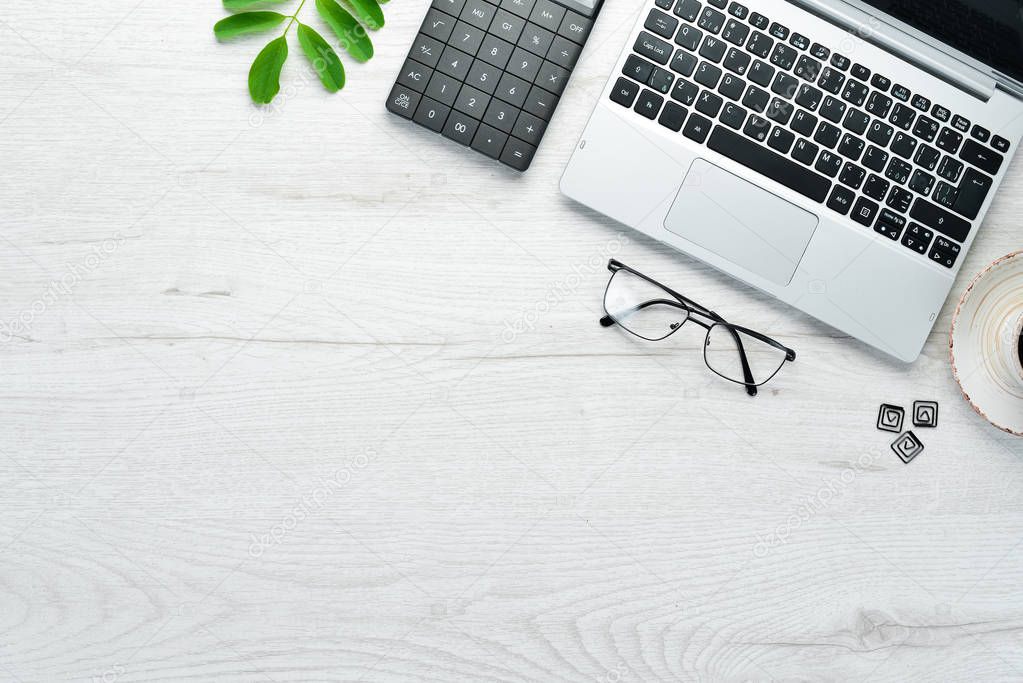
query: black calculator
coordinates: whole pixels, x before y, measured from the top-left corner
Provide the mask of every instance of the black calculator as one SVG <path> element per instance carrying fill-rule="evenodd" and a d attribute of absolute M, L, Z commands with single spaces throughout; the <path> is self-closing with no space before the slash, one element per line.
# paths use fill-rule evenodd
<path fill-rule="evenodd" d="M 522 172 L 529 167 L 602 4 L 601 0 L 434 0 L 430 8 L 387 101 L 388 110 Z"/>

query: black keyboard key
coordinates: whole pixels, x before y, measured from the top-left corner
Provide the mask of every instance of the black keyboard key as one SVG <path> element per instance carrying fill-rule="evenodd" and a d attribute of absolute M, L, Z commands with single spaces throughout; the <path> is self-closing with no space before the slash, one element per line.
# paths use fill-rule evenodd
<path fill-rule="evenodd" d="M 770 28 L 770 34 L 775 38 L 782 41 L 786 40 L 788 38 L 790 31 L 787 27 L 776 22 L 773 22 Z"/>
<path fill-rule="evenodd" d="M 452 111 L 442 131 L 442 135 L 465 146 L 469 146 L 472 142 L 477 130 L 480 125 L 478 121 L 469 116 L 457 111 Z"/>
<path fill-rule="evenodd" d="M 960 186 L 958 198 L 952 208 L 956 212 L 971 220 L 976 219 L 985 201 L 993 183 L 992 178 L 972 168 L 967 170 Z"/>
<path fill-rule="evenodd" d="M 707 0 L 710 4 L 720 9 L 725 9 L 727 5 L 727 0 Z"/>
<path fill-rule="evenodd" d="M 819 147 L 808 140 L 801 138 L 795 144 L 791 154 L 794 159 L 807 166 L 811 166 L 814 162 L 819 151 Z"/>
<path fill-rule="evenodd" d="M 625 107 L 631 107 L 635 101 L 640 89 L 638 85 L 625 78 L 619 78 L 610 96 L 611 100 Z"/>
<path fill-rule="evenodd" d="M 959 178 L 965 167 L 963 163 L 950 157 L 946 156 L 942 161 L 938 169 L 938 175 L 950 182 L 954 183 L 958 182 Z"/>
<path fill-rule="evenodd" d="M 726 16 L 721 12 L 707 6 L 702 12 L 697 23 L 700 28 L 715 34 L 719 33 L 726 20 Z"/>
<path fill-rule="evenodd" d="M 955 129 L 964 134 L 969 132 L 972 124 L 971 125 L 970 121 L 959 115 L 955 115 L 952 120 L 952 125 Z"/>
<path fill-rule="evenodd" d="M 932 109 L 932 115 L 938 120 L 942 122 L 948 122 L 951 117 L 951 113 L 948 108 L 937 104 L 935 104 Z"/>
<path fill-rule="evenodd" d="M 547 125 L 545 121 L 527 112 L 521 112 L 516 122 L 512 131 L 512 135 L 534 146 L 538 146 L 546 129 Z"/>
<path fill-rule="evenodd" d="M 979 125 L 974 125 L 971 131 L 971 136 L 977 140 L 981 142 L 987 142 L 990 138 L 991 134 L 989 130 Z"/>
<path fill-rule="evenodd" d="M 633 79 L 640 83 L 646 83 L 654 69 L 654 65 L 634 54 L 630 54 L 623 68 L 623 73 Z"/>
<path fill-rule="evenodd" d="M 561 94 L 566 86 L 570 75 L 568 71 L 550 62 L 545 60 L 541 66 L 534 80 L 535 84 L 557 95 Z"/>
<path fill-rule="evenodd" d="M 787 155 L 791 149 L 795 141 L 795 135 L 789 131 L 779 126 L 774 126 L 768 139 L 768 145 L 783 155 Z"/>
<path fill-rule="evenodd" d="M 866 82 L 871 77 L 871 70 L 859 63 L 853 65 L 851 72 L 851 75 L 858 80 Z"/>
<path fill-rule="evenodd" d="M 558 96 L 534 85 L 530 90 L 523 108 L 526 111 L 547 121 L 549 121 L 558 101 Z"/>
<path fill-rule="evenodd" d="M 742 79 L 731 74 L 725 74 L 721 80 L 719 85 L 718 92 L 722 95 L 734 101 L 738 101 L 742 96 L 746 88 L 746 82 Z"/>
<path fill-rule="evenodd" d="M 909 100 L 911 95 L 909 89 L 902 85 L 898 84 L 892 88 L 891 94 L 899 101 L 905 102 Z"/>
<path fill-rule="evenodd" d="M 696 109 L 701 113 L 711 118 L 715 118 L 718 114 L 723 104 L 722 98 L 711 92 L 704 90 L 697 99 Z"/>
<path fill-rule="evenodd" d="M 670 65 L 671 69 L 687 77 L 692 75 L 696 68 L 698 60 L 696 56 L 679 48 L 675 53 Z"/>
<path fill-rule="evenodd" d="M 790 103 L 778 98 L 773 98 L 767 109 L 767 117 L 776 123 L 783 125 L 787 125 L 791 118 L 795 107 Z"/>
<path fill-rule="evenodd" d="M 798 55 L 796 50 L 782 43 L 777 43 L 771 55 L 770 63 L 783 70 L 790 70 L 794 65 Z"/>
<path fill-rule="evenodd" d="M 901 243 L 908 248 L 920 254 L 926 254 L 929 245 L 933 237 L 933 232 L 917 223 L 910 222 Z"/>
<path fill-rule="evenodd" d="M 465 4 L 465 0 L 434 0 L 433 6 L 452 16 L 458 16 Z"/>
<path fill-rule="evenodd" d="M 681 130 L 684 121 L 687 114 L 687 110 L 674 102 L 670 101 L 665 104 L 663 111 L 658 119 L 658 123 L 673 131 L 677 132 Z"/>
<path fill-rule="evenodd" d="M 770 26 L 770 20 L 763 15 L 757 12 L 753 12 L 750 16 L 749 21 L 756 29 L 765 30 Z"/>
<path fill-rule="evenodd" d="M 683 79 L 679 79 L 676 83 L 671 93 L 672 98 L 686 106 L 692 106 L 695 102 L 699 92 L 699 88 L 694 84 Z"/>
<path fill-rule="evenodd" d="M 506 143 L 509 137 L 506 134 L 485 124 L 480 124 L 475 136 L 471 145 L 473 149 L 494 159 L 499 159 Z"/>
<path fill-rule="evenodd" d="M 874 74 L 870 82 L 871 86 L 883 92 L 887 92 L 891 85 L 891 80 L 879 74 Z"/>
<path fill-rule="evenodd" d="M 875 117 L 883 119 L 887 117 L 893 104 L 892 98 L 879 92 L 873 92 L 870 96 L 867 102 L 866 111 Z"/>
<path fill-rule="evenodd" d="M 907 190 L 898 186 L 894 186 L 890 192 L 886 204 L 901 213 L 907 213 L 912 203 L 914 196 Z"/>
<path fill-rule="evenodd" d="M 912 208 L 910 215 L 913 219 L 934 230 L 959 242 L 963 242 L 970 233 L 970 223 L 961 218 L 923 198 L 917 198 Z"/>
<path fill-rule="evenodd" d="M 843 99 L 857 107 L 862 107 L 867 98 L 869 90 L 866 85 L 856 80 L 849 79 L 841 95 Z"/>
<path fill-rule="evenodd" d="M 891 144 L 890 148 L 892 152 L 906 159 L 912 158 L 918 144 L 916 139 L 902 132 L 897 132 Z"/>
<path fill-rule="evenodd" d="M 661 9 L 670 10 L 674 4 L 674 0 L 655 0 L 655 5 Z"/>
<path fill-rule="evenodd" d="M 954 206 L 957 200 L 959 192 L 957 187 L 946 182 L 939 182 L 932 196 L 934 202 L 943 207 L 950 208 Z"/>
<path fill-rule="evenodd" d="M 459 92 L 454 104 L 454 108 L 477 119 L 481 119 L 491 99 L 490 95 L 470 86 L 466 85 Z"/>
<path fill-rule="evenodd" d="M 972 139 L 968 139 L 964 144 L 959 155 L 962 160 L 971 165 L 976 167 L 992 176 L 998 173 L 1004 160 L 1004 156 L 980 144 Z"/>
<path fill-rule="evenodd" d="M 942 129 L 937 141 L 937 146 L 944 151 L 950 154 L 956 154 L 958 151 L 963 139 L 963 135 L 955 130 L 946 127 Z"/>
<path fill-rule="evenodd" d="M 846 79 L 843 73 L 830 67 L 826 67 L 823 72 L 817 84 L 824 90 L 834 95 L 838 95 L 841 91 Z"/>
<path fill-rule="evenodd" d="M 715 63 L 720 63 L 724 56 L 727 49 L 727 44 L 723 41 L 713 36 L 707 36 L 704 41 L 699 52 L 700 56 Z"/>
<path fill-rule="evenodd" d="M 998 151 L 1005 154 L 1010 150 L 1011 144 L 1009 140 L 999 135 L 995 135 L 991 142 L 992 146 Z"/>
<path fill-rule="evenodd" d="M 699 0 L 678 0 L 673 10 L 674 14 L 689 22 L 695 22 L 699 14 L 701 7 Z"/>
<path fill-rule="evenodd" d="M 417 108 L 422 98 L 421 94 L 403 85 L 396 83 L 392 88 L 386 104 L 388 110 L 405 118 L 412 119 Z"/>
<path fill-rule="evenodd" d="M 865 147 L 865 142 L 861 139 L 846 133 L 843 138 L 838 149 L 839 153 L 853 161 L 858 161 L 862 155 Z"/>
<path fill-rule="evenodd" d="M 848 71 L 851 65 L 851 60 L 847 57 L 839 53 L 832 54 L 832 56 L 830 61 L 831 65 L 843 72 Z"/>
<path fill-rule="evenodd" d="M 662 65 L 668 64 L 673 51 L 671 44 L 666 42 L 647 32 L 641 32 L 638 37 L 633 47 L 633 51 L 652 60 Z"/>
<path fill-rule="evenodd" d="M 746 49 L 751 53 L 763 59 L 767 59 L 774 44 L 774 40 L 765 34 L 755 31 L 747 44 Z"/>
<path fill-rule="evenodd" d="M 911 103 L 913 107 L 923 112 L 928 112 L 930 109 L 932 104 L 930 100 L 922 95 L 918 94 L 913 97 Z"/>
<path fill-rule="evenodd" d="M 822 70 L 822 66 L 820 62 L 807 55 L 802 55 L 798 60 L 794 69 L 794 74 L 798 77 L 811 83 L 815 83 Z"/>
<path fill-rule="evenodd" d="M 472 25 L 484 30 L 488 29 L 497 10 L 496 6 L 490 4 L 481 0 L 467 0 L 463 9 L 459 14 L 459 18 Z"/>
<path fill-rule="evenodd" d="M 566 9 L 548 0 L 537 0 L 536 4 L 529 17 L 530 21 L 550 31 L 555 32 L 559 29 L 566 12 Z"/>
<path fill-rule="evenodd" d="M 779 183 L 800 194 L 820 203 L 826 199 L 833 183 L 827 178 L 788 159 L 722 126 L 716 126 L 707 144 L 710 149 Z"/>
<path fill-rule="evenodd" d="M 910 189 L 924 196 L 928 196 L 936 181 L 933 176 L 919 169 L 914 172 L 909 184 Z"/>
<path fill-rule="evenodd" d="M 733 19 L 728 21 L 722 33 L 722 38 L 734 45 L 741 46 L 744 44 L 751 31 L 750 27 L 744 23 Z"/>
<path fill-rule="evenodd" d="M 723 65 L 727 69 L 739 75 L 744 75 L 749 67 L 752 59 L 747 53 L 735 48 L 731 48 L 725 58 Z"/>
<path fill-rule="evenodd" d="M 461 82 L 445 74 L 437 72 L 431 78 L 426 90 L 425 95 L 447 106 L 452 106 L 461 87 Z"/>
<path fill-rule="evenodd" d="M 835 185 L 827 204 L 828 208 L 842 215 L 847 215 L 851 208 L 855 199 L 856 195 L 853 191 L 840 185 Z"/>
<path fill-rule="evenodd" d="M 764 142 L 768 138 L 771 126 L 770 122 L 762 117 L 755 115 L 751 115 L 748 120 L 743 130 L 744 134 L 760 142 Z"/>
<path fill-rule="evenodd" d="M 929 171 L 933 171 L 936 168 L 941 156 L 940 152 L 936 149 L 925 144 L 921 144 L 918 149 L 913 161 L 919 166 Z"/>
<path fill-rule="evenodd" d="M 894 127 L 876 119 L 867 132 L 867 139 L 881 147 L 886 147 L 890 141 L 894 134 Z"/>
<path fill-rule="evenodd" d="M 759 113 L 763 113 L 767 109 L 770 98 L 770 94 L 754 85 L 750 85 L 747 90 L 745 95 L 742 101 L 745 106 L 750 108 Z"/>
<path fill-rule="evenodd" d="M 707 62 L 701 62 L 698 67 L 695 73 L 695 80 L 702 85 L 708 88 L 716 88 L 722 74 L 721 69 Z"/>
<path fill-rule="evenodd" d="M 807 137 L 812 136 L 818 124 L 818 119 L 814 116 L 803 110 L 797 110 L 793 118 L 791 125 L 792 129 L 801 134 Z"/>
<path fill-rule="evenodd" d="M 858 135 L 863 135 L 866 131 L 869 125 L 870 117 L 860 110 L 852 108 L 848 112 L 843 122 L 843 127 Z"/>
<path fill-rule="evenodd" d="M 670 93 L 674 81 L 674 76 L 671 72 L 656 66 L 652 72 L 647 83 L 651 88 L 663 94 Z"/>
<path fill-rule="evenodd" d="M 859 166 L 848 161 L 844 166 L 839 179 L 841 183 L 855 190 L 860 188 L 866 176 L 866 170 Z"/>
<path fill-rule="evenodd" d="M 500 7 L 509 11 L 523 18 L 528 18 L 535 4 L 535 0 L 501 0 Z"/>
<path fill-rule="evenodd" d="M 822 117 L 834 123 L 838 123 L 843 120 L 847 107 L 846 103 L 832 96 L 826 96 L 823 101 L 820 108 L 820 113 Z"/>
<path fill-rule="evenodd" d="M 819 60 L 827 60 L 831 53 L 830 49 L 819 43 L 813 43 L 810 49 L 810 52 L 812 56 Z"/>
<path fill-rule="evenodd" d="M 490 94 L 496 89 L 502 73 L 500 69 L 481 60 L 475 60 L 470 68 L 466 78 L 465 83 Z"/>
<path fill-rule="evenodd" d="M 815 165 L 815 169 L 825 175 L 832 178 L 836 177 L 841 169 L 843 162 L 842 158 L 835 153 L 825 150 L 820 155 Z"/>
<path fill-rule="evenodd" d="M 800 86 L 798 80 L 791 76 L 783 72 L 778 72 L 771 87 L 771 91 L 787 99 L 792 99 L 797 92 Z"/>
<path fill-rule="evenodd" d="M 882 172 L 887 164 L 889 157 L 888 153 L 874 146 L 869 146 L 863 158 L 862 163 L 868 168 L 876 172 Z"/>
<path fill-rule="evenodd" d="M 574 68 L 583 47 L 559 35 L 555 37 L 547 56 L 549 60 L 566 69 Z M 512 68 L 511 62 L 508 69 Z M 516 48 L 517 51 L 522 48 Z"/>
<path fill-rule="evenodd" d="M 890 182 L 875 174 L 871 174 L 867 179 L 863 189 L 864 194 L 878 201 L 883 201 L 886 196 L 891 185 Z"/>
<path fill-rule="evenodd" d="M 439 71 L 459 80 L 464 80 L 473 61 L 473 57 L 452 47 L 448 46 L 444 50 L 441 56 L 437 67 Z"/>
<path fill-rule="evenodd" d="M 433 69 L 426 67 L 411 59 L 407 59 L 397 79 L 397 83 L 405 86 L 420 93 L 424 92 L 433 74 Z"/>
<path fill-rule="evenodd" d="M 905 130 L 909 130 L 913 123 L 916 117 L 916 113 L 909 107 L 899 103 L 894 109 L 890 118 L 890 122 L 894 125 Z"/>
<path fill-rule="evenodd" d="M 737 2 L 732 2 L 729 6 L 728 13 L 740 19 L 745 19 L 749 12 L 748 8 L 741 4 Z"/>
<path fill-rule="evenodd" d="M 651 120 L 656 119 L 664 100 L 662 96 L 648 89 L 643 89 L 637 99 L 634 108 L 636 112 Z"/>
<path fill-rule="evenodd" d="M 768 87 L 772 81 L 776 72 L 775 68 L 764 62 L 756 60 L 748 72 L 748 76 L 750 80 L 763 87 Z"/>
<path fill-rule="evenodd" d="M 810 46 L 810 39 L 803 35 L 798 33 L 793 33 L 789 39 L 789 43 L 794 47 L 800 50 L 808 50 Z"/>
<path fill-rule="evenodd" d="M 490 28 L 490 32 L 502 39 L 510 42 L 514 44 L 518 39 L 527 21 L 523 19 L 503 9 L 498 11 Z"/>
<path fill-rule="evenodd" d="M 674 36 L 679 23 L 678 19 L 656 9 L 651 9 L 648 14 L 644 24 L 644 28 L 653 33 L 665 38 L 670 39 Z"/>
<path fill-rule="evenodd" d="M 867 227 L 872 227 L 876 216 L 880 207 L 877 203 L 861 196 L 854 205 L 851 217 L 858 223 Z"/>
<path fill-rule="evenodd" d="M 841 129 L 827 122 L 822 121 L 814 137 L 814 141 L 829 149 L 834 149 L 838 144 L 842 135 Z"/>
<path fill-rule="evenodd" d="M 932 247 L 929 257 L 932 260 L 948 268 L 952 268 L 954 265 L 958 257 L 958 251 L 953 252 L 940 249 L 937 247 Z M 937 244 L 942 241 L 940 237 L 934 242 Z"/>
<path fill-rule="evenodd" d="M 897 158 L 892 158 L 885 173 L 886 177 L 895 182 L 901 184 L 905 184 L 909 182 L 910 175 L 912 172 L 912 167 L 909 163 Z"/>
<path fill-rule="evenodd" d="M 502 77 L 495 91 L 495 96 L 517 107 L 523 106 L 528 96 L 530 89 L 530 84 L 506 72 Z"/>
<path fill-rule="evenodd" d="M 875 232 L 883 235 L 896 242 L 907 222 L 905 218 L 888 209 L 882 209 L 874 227 Z"/>
<path fill-rule="evenodd" d="M 733 103 L 727 103 L 723 108 L 719 118 L 722 123 L 735 130 L 741 130 L 745 121 L 748 112 L 742 107 Z"/>
<path fill-rule="evenodd" d="M 916 124 L 913 130 L 913 134 L 927 142 L 933 142 L 937 136 L 940 129 L 940 124 L 936 121 L 926 116 L 921 115 L 918 119 Z"/>
<path fill-rule="evenodd" d="M 440 133 L 451 111 L 451 108 L 429 98 L 424 97 L 419 105 L 413 118 L 414 121 L 432 131 Z"/>
<path fill-rule="evenodd" d="M 685 24 L 679 29 L 675 39 L 675 43 L 689 51 L 696 51 L 703 39 L 703 32 L 694 27 Z"/>
<path fill-rule="evenodd" d="M 500 100 L 492 100 L 483 117 L 483 122 L 505 133 L 511 133 L 513 127 L 519 111 L 518 109 Z"/>
<path fill-rule="evenodd" d="M 710 120 L 698 114 L 692 113 L 689 117 L 682 131 L 685 136 L 701 144 L 705 141 L 710 133 L 713 124 Z"/>
<path fill-rule="evenodd" d="M 816 110 L 823 96 L 821 91 L 813 86 L 804 84 L 800 88 L 795 100 L 799 105 L 811 111 Z"/>

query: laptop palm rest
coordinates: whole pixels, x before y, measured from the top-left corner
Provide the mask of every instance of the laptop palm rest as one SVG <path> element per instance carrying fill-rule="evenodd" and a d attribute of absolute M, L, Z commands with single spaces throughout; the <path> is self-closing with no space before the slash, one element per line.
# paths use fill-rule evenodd
<path fill-rule="evenodd" d="M 818 224 L 817 216 L 713 164 L 698 158 L 693 163 L 664 221 L 664 227 L 671 232 L 777 285 L 786 286 L 791 280 Z"/>

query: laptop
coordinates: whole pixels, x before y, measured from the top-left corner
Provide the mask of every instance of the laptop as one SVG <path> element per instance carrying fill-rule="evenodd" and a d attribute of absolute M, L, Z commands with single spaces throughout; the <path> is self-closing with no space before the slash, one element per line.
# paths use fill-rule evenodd
<path fill-rule="evenodd" d="M 918 358 L 1023 135 L 1023 1 L 1005 0 L 647 0 L 560 181 L 563 194 L 745 282 L 904 362 Z"/>

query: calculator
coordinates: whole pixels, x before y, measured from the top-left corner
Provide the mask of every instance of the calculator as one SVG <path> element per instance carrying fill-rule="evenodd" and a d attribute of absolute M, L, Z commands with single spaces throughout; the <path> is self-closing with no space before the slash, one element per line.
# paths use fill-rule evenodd
<path fill-rule="evenodd" d="M 603 0 L 433 0 L 387 101 L 388 110 L 519 171 L 525 171 L 531 163 L 602 5 Z"/>

